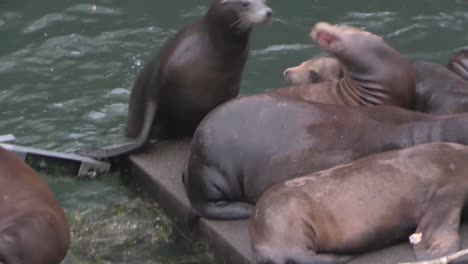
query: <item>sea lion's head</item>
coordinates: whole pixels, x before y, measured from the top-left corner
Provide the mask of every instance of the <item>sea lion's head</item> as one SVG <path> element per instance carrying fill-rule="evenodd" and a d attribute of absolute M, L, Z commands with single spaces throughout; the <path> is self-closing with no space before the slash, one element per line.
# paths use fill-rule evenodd
<path fill-rule="evenodd" d="M 335 58 L 323 57 L 313 58 L 309 60 L 303 62 L 299 65 L 294 67 L 287 68 L 283 73 L 285 81 L 292 85 L 305 84 L 311 84 L 323 82 L 332 80 L 336 80 L 342 77 L 341 65 L 339 61 Z"/>
<path fill-rule="evenodd" d="M 347 70 L 350 70 L 351 65 L 356 71 L 370 66 L 374 66 L 376 61 L 384 61 L 396 55 L 393 48 L 390 47 L 381 37 L 366 31 L 353 27 L 345 25 L 333 25 L 323 22 L 318 22 L 313 28 L 310 35 L 313 40 L 325 51 L 339 59 L 342 64 L 346 65 Z"/>
<path fill-rule="evenodd" d="M 345 25 L 331 25 L 325 22 L 318 22 L 313 28 L 311 32 L 311 38 L 316 41 L 319 46 L 326 51 L 334 55 L 337 55 L 345 51 L 348 45 L 353 45 L 364 44 L 365 42 L 374 41 L 381 42 L 383 41 L 381 37 L 371 33 L 351 26 Z"/>
<path fill-rule="evenodd" d="M 255 26 L 260 25 L 266 23 L 271 19 L 272 15 L 272 10 L 266 5 L 265 0 L 216 0 L 214 4 L 216 5 L 218 9 L 222 12 L 224 16 L 227 16 L 231 27 L 235 28 L 241 32 L 245 32 L 251 30 Z"/>
<path fill-rule="evenodd" d="M 466 80 L 468 80 L 468 49 L 463 49 L 454 54 L 454 55 L 450 60 L 447 66 L 450 70 L 458 74 L 458 75 Z"/>

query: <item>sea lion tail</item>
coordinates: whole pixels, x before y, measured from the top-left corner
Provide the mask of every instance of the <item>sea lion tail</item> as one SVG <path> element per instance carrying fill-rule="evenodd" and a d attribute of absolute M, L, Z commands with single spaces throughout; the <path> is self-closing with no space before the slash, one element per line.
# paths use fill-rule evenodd
<path fill-rule="evenodd" d="M 113 158 L 126 154 L 129 154 L 139 149 L 145 145 L 145 142 L 141 143 L 136 140 L 117 145 L 115 145 L 99 148 L 89 148 L 77 150 L 74 152 L 79 155 L 98 159 Z"/>
<path fill-rule="evenodd" d="M 119 145 L 115 145 L 107 147 L 101 148 L 91 148 L 79 150 L 75 151 L 76 154 L 93 158 L 101 159 L 108 158 L 113 158 L 122 155 L 131 153 L 141 148 L 149 141 L 150 135 L 152 128 L 153 122 L 155 118 L 157 107 L 156 103 L 152 100 L 148 100 L 145 111 L 144 120 L 142 129 L 140 133 L 135 140 L 124 143 Z"/>

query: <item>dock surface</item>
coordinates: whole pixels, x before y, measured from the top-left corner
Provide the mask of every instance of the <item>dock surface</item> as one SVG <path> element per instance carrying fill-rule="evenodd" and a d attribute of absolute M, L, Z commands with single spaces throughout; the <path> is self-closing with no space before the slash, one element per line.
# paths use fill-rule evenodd
<path fill-rule="evenodd" d="M 172 220 L 185 232 L 189 232 L 188 217 L 190 210 L 190 204 L 183 188 L 182 175 L 189 152 L 190 146 L 190 140 L 181 140 L 179 141 L 165 141 L 149 147 L 144 153 L 129 156 L 126 172 L 129 176 L 130 184 L 142 189 L 151 195 Z M 248 220 L 236 221 L 215 221 L 202 219 L 193 227 L 191 235 L 205 245 L 215 258 L 216 263 L 235 264 L 253 263 L 247 228 Z M 394 264 L 402 262 L 414 261 L 414 258 L 411 245 L 407 242 L 358 256 L 348 263 L 351 264 Z M 468 224 L 464 224 L 460 231 L 462 238 L 462 248 L 468 248 Z"/>

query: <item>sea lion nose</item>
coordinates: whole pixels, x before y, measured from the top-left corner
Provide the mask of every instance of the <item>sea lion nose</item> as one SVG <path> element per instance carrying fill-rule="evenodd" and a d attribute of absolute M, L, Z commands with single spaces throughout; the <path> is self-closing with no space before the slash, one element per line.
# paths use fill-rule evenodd
<path fill-rule="evenodd" d="M 284 69 L 283 76 L 286 77 L 289 75 L 290 71 L 290 69 L 286 69 L 285 71 Z"/>
<path fill-rule="evenodd" d="M 268 8 L 265 12 L 265 15 L 268 20 L 271 19 L 273 13 L 272 9 Z"/>

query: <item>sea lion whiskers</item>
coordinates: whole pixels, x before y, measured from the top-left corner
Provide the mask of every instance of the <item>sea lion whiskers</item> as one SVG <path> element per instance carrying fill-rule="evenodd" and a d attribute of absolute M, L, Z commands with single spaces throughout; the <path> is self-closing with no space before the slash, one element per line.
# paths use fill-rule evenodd
<path fill-rule="evenodd" d="M 239 14 L 239 16 L 231 25 L 231 27 L 236 28 L 239 32 L 240 33 L 245 32 L 249 30 L 254 26 L 267 23 L 270 20 L 271 16 L 271 9 L 265 6 L 261 8 L 255 8 L 251 10 L 245 11 Z"/>

